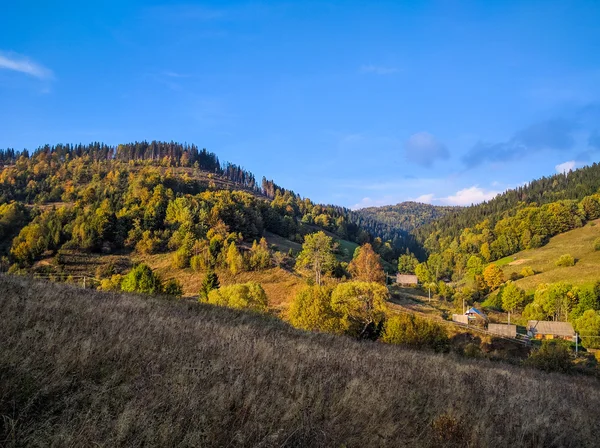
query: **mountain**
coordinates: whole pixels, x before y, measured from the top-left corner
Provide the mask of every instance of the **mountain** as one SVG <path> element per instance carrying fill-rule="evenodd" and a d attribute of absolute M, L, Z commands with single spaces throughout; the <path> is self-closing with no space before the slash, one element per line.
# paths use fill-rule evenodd
<path fill-rule="evenodd" d="M 439 219 L 450 213 L 457 212 L 462 207 L 442 206 L 438 206 L 410 201 L 392 205 L 363 208 L 356 211 L 359 215 L 371 218 L 375 223 L 384 225 L 391 229 L 400 229 L 408 232 L 412 232 L 423 226 Z"/>
<path fill-rule="evenodd" d="M 272 317 L 184 300 L 165 300 L 142 295 L 106 293 L 0 274 L 0 327 L 3 341 L 0 357 L 0 441 L 3 446 L 230 446 L 242 447 L 405 446 L 409 447 L 460 446 L 596 446 L 599 423 L 600 393 L 595 378 L 573 375 L 549 374 L 512 365 L 411 350 L 385 344 L 359 342 L 348 338 L 297 330 Z"/>
<path fill-rule="evenodd" d="M 240 252 L 249 252 L 253 243 L 270 234 L 267 243 L 279 237 L 278 250 L 294 255 L 307 234 L 322 230 L 339 242 L 339 259 L 348 262 L 356 245 L 370 242 L 392 269 L 399 254 L 408 249 L 417 251 L 417 243 L 406 231 L 395 232 L 394 242 L 378 239 L 369 230 L 377 227 L 370 217 L 358 217 L 349 209 L 333 205 L 317 204 L 264 178 L 259 182 L 254 174 L 235 164 L 220 161 L 216 154 L 192 145 L 169 142 L 146 141 L 112 146 L 103 144 L 42 146 L 31 153 L 0 149 L 0 267 L 68 276 L 81 252 L 89 254 L 132 254 L 142 256 L 169 254 L 176 268 L 189 268 L 192 257 L 201 257 L 203 265 L 225 265 L 229 246 L 233 243 Z M 337 276 L 346 275 L 340 266 Z M 278 257 L 285 265 L 285 254 Z"/>

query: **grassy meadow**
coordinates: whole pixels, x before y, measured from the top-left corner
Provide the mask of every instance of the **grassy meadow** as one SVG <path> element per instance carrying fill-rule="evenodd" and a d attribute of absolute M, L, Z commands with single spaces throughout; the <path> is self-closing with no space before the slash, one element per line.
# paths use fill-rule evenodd
<path fill-rule="evenodd" d="M 481 446 L 500 447 L 596 446 L 600 426 L 600 390 L 597 378 L 546 373 L 505 364 L 409 350 L 400 347 L 296 330 L 275 318 L 180 300 L 82 290 L 78 287 L 0 275 L 0 424 L 0 445 L 8 447 L 43 446 L 129 446 L 334 447 L 392 446 L 447 447 Z"/>
<path fill-rule="evenodd" d="M 511 273 L 519 273 L 524 267 L 529 266 L 535 271 L 535 275 L 518 280 L 517 285 L 526 290 L 533 290 L 539 283 L 552 283 L 560 281 L 565 281 L 575 285 L 589 285 L 600 279 L 600 251 L 595 251 L 593 245 L 594 240 L 600 237 L 600 220 L 595 220 L 580 228 L 560 234 L 550 239 L 548 244 L 540 248 L 522 251 L 512 256 L 500 260 L 496 264 L 502 267 L 506 277 L 509 278 Z M 569 267 L 558 267 L 555 263 L 562 254 L 570 254 L 575 258 L 576 262 L 575 266 Z"/>

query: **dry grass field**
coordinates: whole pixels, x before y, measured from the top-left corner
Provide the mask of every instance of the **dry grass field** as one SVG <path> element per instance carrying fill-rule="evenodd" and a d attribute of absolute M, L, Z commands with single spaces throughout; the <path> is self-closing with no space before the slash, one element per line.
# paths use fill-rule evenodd
<path fill-rule="evenodd" d="M 600 237 L 600 220 L 589 222 L 584 227 L 560 234 L 550 239 L 548 244 L 540 248 L 522 251 L 515 255 L 499 261 L 507 278 L 514 272 L 519 273 L 526 266 L 530 266 L 535 271 L 536 275 L 518 280 L 517 285 L 526 290 L 533 290 L 539 283 L 552 283 L 560 281 L 565 281 L 575 285 L 582 285 L 591 284 L 600 279 L 600 251 L 595 251 L 593 246 L 594 240 Z M 554 264 L 562 254 L 571 254 L 576 260 L 575 266 L 569 267 L 559 267 Z"/>
<path fill-rule="evenodd" d="M 272 317 L 208 306 L 183 299 L 171 301 L 153 297 L 91 291 L 69 286 L 0 275 L 0 446 L 13 447 L 81 446 L 108 447 L 131 446 L 328 447 L 405 446 L 507 447 L 596 446 L 600 429 L 600 385 L 595 378 L 552 374 L 488 361 L 468 360 L 449 355 L 412 351 L 400 347 L 296 330 Z"/>

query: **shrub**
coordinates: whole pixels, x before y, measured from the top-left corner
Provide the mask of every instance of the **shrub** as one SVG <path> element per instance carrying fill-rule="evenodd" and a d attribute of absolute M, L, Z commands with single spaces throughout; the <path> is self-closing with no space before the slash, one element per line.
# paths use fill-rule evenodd
<path fill-rule="evenodd" d="M 535 271 L 529 266 L 526 266 L 521 270 L 520 275 L 523 277 L 527 277 L 535 275 Z"/>
<path fill-rule="evenodd" d="M 452 447 L 456 446 L 461 447 L 469 445 L 469 440 L 467 426 L 462 420 L 455 417 L 449 413 L 440 415 L 432 421 L 432 430 L 437 443 L 439 446 Z"/>
<path fill-rule="evenodd" d="M 401 314 L 390 317 L 385 324 L 382 341 L 387 343 L 408 345 L 419 348 L 429 348 L 438 351 L 446 351 L 449 345 L 449 340 L 445 329 L 439 324 L 430 320 L 421 318 L 411 314 Z"/>
<path fill-rule="evenodd" d="M 545 371 L 568 372 L 572 369 L 570 343 L 560 340 L 543 340 L 540 348 L 531 352 L 525 364 Z"/>
<path fill-rule="evenodd" d="M 115 274 L 116 274 L 115 266 L 111 263 L 107 263 L 97 267 L 95 272 L 95 276 L 100 279 L 102 279 L 109 278 Z"/>
<path fill-rule="evenodd" d="M 214 289 L 209 292 L 206 302 L 211 304 L 239 309 L 248 309 L 262 312 L 266 312 L 268 308 L 268 301 L 265 293 L 263 289 L 258 283 L 252 282 L 241 284 L 236 284 L 222 287 L 219 289 Z"/>
<path fill-rule="evenodd" d="M 503 310 L 502 309 L 502 296 L 501 292 L 498 293 L 489 295 L 485 301 L 481 303 L 482 308 L 487 309 L 491 309 L 499 311 Z"/>
<path fill-rule="evenodd" d="M 183 288 L 180 282 L 176 279 L 172 278 L 167 281 L 164 285 L 163 290 L 164 294 L 173 296 L 177 297 L 181 297 L 183 294 Z"/>
<path fill-rule="evenodd" d="M 556 266 L 563 267 L 575 266 L 575 259 L 569 254 L 562 254 L 556 262 Z"/>
<path fill-rule="evenodd" d="M 128 273 L 123 279 L 121 286 L 121 290 L 128 292 L 138 292 L 152 294 L 156 294 L 161 292 L 161 283 L 159 277 L 154 273 L 150 267 L 143 263 L 137 266 Z"/>
<path fill-rule="evenodd" d="M 183 269 L 190 265 L 190 258 L 185 248 L 182 248 L 173 253 L 172 258 L 172 264 L 174 268 Z"/>
<path fill-rule="evenodd" d="M 595 251 L 600 251 L 600 238 L 596 238 L 594 241 L 593 246 Z"/>
<path fill-rule="evenodd" d="M 319 286 L 316 285 L 303 287 L 296 295 L 290 307 L 288 317 L 291 324 L 296 327 L 306 330 L 339 333 L 339 316 L 331 309 L 331 300 L 332 288 L 327 286 Z"/>
<path fill-rule="evenodd" d="M 121 290 L 122 275 L 118 274 L 114 274 L 110 278 L 106 278 L 102 279 L 100 285 L 99 289 L 107 291 L 111 290 L 116 291 Z"/>

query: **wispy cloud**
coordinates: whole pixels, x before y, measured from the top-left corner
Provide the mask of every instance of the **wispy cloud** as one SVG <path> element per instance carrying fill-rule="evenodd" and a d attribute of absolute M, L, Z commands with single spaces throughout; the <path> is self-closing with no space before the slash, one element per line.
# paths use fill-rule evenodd
<path fill-rule="evenodd" d="M 10 52 L 4 52 L 0 51 L 0 69 L 10 70 L 22 73 L 41 79 L 51 79 L 53 76 L 53 72 L 49 69 L 40 64 L 33 61 L 25 56 Z"/>
<path fill-rule="evenodd" d="M 364 65 L 359 68 L 362 73 L 370 73 L 380 75 L 388 75 L 400 72 L 399 68 L 393 67 L 385 66 L 369 64 L 370 65 Z"/>
<path fill-rule="evenodd" d="M 462 159 L 469 169 L 487 162 L 497 162 L 511 160 L 536 152 L 544 150 L 567 151 L 572 149 L 575 144 L 574 133 L 578 127 L 576 123 L 570 120 L 562 119 L 553 119 L 534 124 L 515 133 L 509 141 L 495 143 L 477 142 Z"/>
<path fill-rule="evenodd" d="M 438 159 L 444 160 L 449 158 L 449 154 L 448 150 L 444 144 L 438 140 L 431 134 L 427 132 L 419 132 L 410 136 L 404 145 L 406 158 L 410 161 L 425 167 L 429 167 Z"/>

